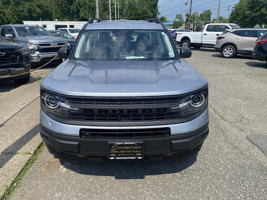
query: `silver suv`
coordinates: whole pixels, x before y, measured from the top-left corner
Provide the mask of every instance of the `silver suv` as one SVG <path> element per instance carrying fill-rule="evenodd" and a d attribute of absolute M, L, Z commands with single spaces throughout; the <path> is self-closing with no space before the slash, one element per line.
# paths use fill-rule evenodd
<path fill-rule="evenodd" d="M 41 83 L 41 136 L 52 152 L 60 152 L 85 157 L 100 157 L 104 159 L 142 159 L 152 156 L 163 157 L 185 152 L 199 150 L 209 132 L 208 103 L 208 83 L 196 70 L 180 57 L 191 57 L 191 50 L 182 48 L 179 54 L 165 26 L 158 19 L 146 21 L 130 21 L 126 20 L 114 21 L 98 21 L 90 20 L 81 31 L 74 46 L 70 52 L 68 48 L 60 48 L 59 55 L 63 58 L 68 58 L 45 78 Z"/>
<path fill-rule="evenodd" d="M 257 28 L 242 28 L 240 29 L 230 29 L 226 30 L 223 34 L 219 35 L 217 38 L 215 49 L 216 51 L 221 52 L 222 56 L 226 58 L 231 58 L 236 56 L 236 54 L 252 55 L 253 50 L 256 45 L 256 39 L 267 31 L 267 29 Z"/>

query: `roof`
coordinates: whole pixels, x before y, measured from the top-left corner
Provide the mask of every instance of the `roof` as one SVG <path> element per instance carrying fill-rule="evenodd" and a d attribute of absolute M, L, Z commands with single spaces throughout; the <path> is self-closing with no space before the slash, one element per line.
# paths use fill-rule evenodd
<path fill-rule="evenodd" d="M 163 26 L 160 23 L 150 22 L 142 20 L 117 20 L 115 21 L 103 21 L 95 23 L 88 23 L 86 27 L 86 29 L 150 29 L 159 30 L 163 30 Z"/>
<path fill-rule="evenodd" d="M 36 27 L 38 25 L 34 25 L 20 24 L 5 24 L 2 26 L 12 26 L 21 27 L 19 26 L 23 27 L 28 26 L 32 27 Z M 39 27 L 40 27 L 40 26 L 39 25 Z"/>
<path fill-rule="evenodd" d="M 227 29 L 227 31 L 234 32 L 232 31 L 241 30 L 267 30 L 266 28 L 239 28 L 235 29 Z"/>

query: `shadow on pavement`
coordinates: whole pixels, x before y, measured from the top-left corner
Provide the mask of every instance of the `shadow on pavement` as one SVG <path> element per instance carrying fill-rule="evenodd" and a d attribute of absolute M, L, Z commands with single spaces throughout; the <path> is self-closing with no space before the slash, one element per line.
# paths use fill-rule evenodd
<path fill-rule="evenodd" d="M 0 155 L 0 169 L 14 156 L 18 153 L 21 148 L 25 145 L 35 136 L 39 133 L 40 129 L 40 124 L 36 125 L 36 126 L 21 137 L 8 147 L 2 151 L 2 152 Z"/>
<path fill-rule="evenodd" d="M 60 158 L 60 162 L 64 167 L 80 174 L 88 175 L 101 176 L 114 176 L 115 179 L 143 179 L 147 176 L 152 175 L 157 175 L 175 173 L 182 171 L 192 165 L 197 161 L 197 157 L 198 153 L 194 153 L 185 157 L 176 158 L 176 159 L 157 161 L 135 160 L 113 161 L 96 162 L 82 161 L 73 161 L 67 160 Z"/>
<path fill-rule="evenodd" d="M 251 67 L 262 68 L 267 68 L 267 64 L 263 61 L 262 62 L 260 61 L 253 61 L 249 62 L 246 62 L 245 64 Z"/>

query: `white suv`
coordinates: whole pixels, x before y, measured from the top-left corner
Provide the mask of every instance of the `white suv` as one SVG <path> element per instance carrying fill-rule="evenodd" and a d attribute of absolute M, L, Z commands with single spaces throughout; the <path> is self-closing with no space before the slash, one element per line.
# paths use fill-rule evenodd
<path fill-rule="evenodd" d="M 236 54 L 252 55 L 252 53 L 256 45 L 256 39 L 262 35 L 266 32 L 267 32 L 267 29 L 257 28 L 243 28 L 241 29 L 231 29 L 227 30 L 222 34 L 217 37 L 217 39 L 215 49 L 216 51 L 221 52 L 222 56 L 226 58 L 231 58 L 236 56 Z"/>

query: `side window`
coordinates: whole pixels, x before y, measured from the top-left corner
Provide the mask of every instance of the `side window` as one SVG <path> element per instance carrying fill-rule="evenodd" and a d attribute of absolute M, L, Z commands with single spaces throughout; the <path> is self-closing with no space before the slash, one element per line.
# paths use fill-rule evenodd
<path fill-rule="evenodd" d="M 239 31 L 235 31 L 234 34 L 244 37 L 257 37 L 257 31 L 255 30 L 237 30 Z"/>
<path fill-rule="evenodd" d="M 241 36 L 243 36 L 243 32 L 242 34 L 243 31 L 240 30 L 232 32 L 236 35 Z"/>
<path fill-rule="evenodd" d="M 266 33 L 260 38 L 263 39 L 267 39 L 267 33 Z"/>
<path fill-rule="evenodd" d="M 224 30 L 228 28 L 226 25 L 208 25 L 208 26 L 206 30 L 208 32 L 224 32 Z"/>
<path fill-rule="evenodd" d="M 13 27 L 7 26 L 3 27 L 2 28 L 1 34 L 4 38 L 6 34 L 12 34 L 14 38 L 15 36 L 14 32 L 12 28 Z"/>
<path fill-rule="evenodd" d="M 259 30 L 258 33 L 257 37 L 259 37 L 265 34 L 266 32 L 266 30 Z"/>
<path fill-rule="evenodd" d="M 247 37 L 257 37 L 257 31 L 255 30 L 248 30 L 247 33 Z"/>
<path fill-rule="evenodd" d="M 215 28 L 214 25 L 208 25 L 206 31 L 209 32 L 215 32 Z"/>

